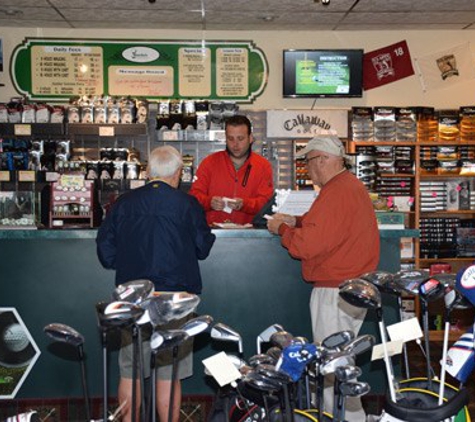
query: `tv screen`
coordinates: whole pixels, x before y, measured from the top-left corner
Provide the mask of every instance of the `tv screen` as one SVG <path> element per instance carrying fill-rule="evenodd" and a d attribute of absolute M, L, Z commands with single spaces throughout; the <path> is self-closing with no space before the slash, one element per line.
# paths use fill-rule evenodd
<path fill-rule="evenodd" d="M 363 49 L 328 49 L 324 50 L 283 50 L 283 97 L 302 97 L 362 97 L 362 91 Z"/>

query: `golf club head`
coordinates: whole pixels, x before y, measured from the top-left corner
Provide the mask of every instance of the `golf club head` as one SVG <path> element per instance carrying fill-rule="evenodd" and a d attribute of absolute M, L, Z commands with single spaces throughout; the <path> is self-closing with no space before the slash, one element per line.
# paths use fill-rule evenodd
<path fill-rule="evenodd" d="M 165 339 L 164 339 L 163 335 L 156 331 L 154 333 L 153 331 L 150 341 L 151 348 L 154 352 L 155 351 L 163 344 Z"/>
<path fill-rule="evenodd" d="M 183 318 L 196 310 L 197 307 L 200 302 L 200 297 L 194 294 L 179 292 L 170 292 L 168 293 L 163 293 L 150 297 L 143 302 L 142 306 L 148 310 L 151 323 L 155 326 L 163 325 L 175 320 Z"/>
<path fill-rule="evenodd" d="M 339 385 L 339 389 L 340 393 L 344 396 L 355 397 L 359 397 L 369 393 L 370 387 L 368 383 L 364 382 L 351 381 L 349 382 L 345 382 Z"/>
<path fill-rule="evenodd" d="M 190 337 L 195 336 L 205 331 L 210 327 L 213 322 L 213 318 L 208 315 L 203 315 L 194 318 L 184 323 L 180 328 L 182 330 L 186 332 Z"/>
<path fill-rule="evenodd" d="M 114 301 L 125 301 L 133 303 L 138 304 L 152 295 L 154 291 L 154 284 L 150 280 L 142 279 L 127 282 L 117 286 L 112 295 Z"/>
<path fill-rule="evenodd" d="M 357 377 L 361 376 L 362 372 L 361 368 L 357 366 L 351 365 L 344 365 L 336 368 L 334 374 L 337 380 L 341 382 L 345 382 L 356 379 Z"/>
<path fill-rule="evenodd" d="M 290 333 L 286 331 L 280 331 L 273 333 L 270 338 L 270 341 L 273 346 L 279 347 L 283 349 L 291 344 L 291 342 L 293 339 L 293 335 Z"/>
<path fill-rule="evenodd" d="M 211 338 L 223 341 L 233 342 L 238 343 L 239 353 L 243 352 L 242 342 L 242 338 L 240 334 L 236 331 L 230 327 L 225 324 L 221 323 L 216 323 L 211 330 Z"/>
<path fill-rule="evenodd" d="M 258 354 L 250 357 L 248 360 L 249 365 L 253 367 L 264 364 L 275 365 L 278 361 L 273 357 L 267 354 Z"/>
<path fill-rule="evenodd" d="M 371 271 L 373 272 L 368 272 L 360 276 L 359 278 L 366 280 L 373 284 L 382 292 L 386 292 L 385 288 L 386 284 L 393 280 L 393 274 L 385 271 Z"/>
<path fill-rule="evenodd" d="M 84 342 L 84 336 L 71 327 L 67 325 L 59 323 L 52 323 L 45 326 L 44 329 L 45 334 L 52 339 L 59 342 L 63 342 L 77 347 L 81 346 Z"/>
<path fill-rule="evenodd" d="M 306 337 L 300 336 L 296 336 L 298 337 L 294 337 L 291 341 L 291 344 L 297 344 L 304 345 L 309 343 L 309 341 Z"/>
<path fill-rule="evenodd" d="M 321 343 L 321 347 L 328 349 L 340 349 L 353 340 L 355 336 L 354 332 L 350 330 L 344 330 L 331 334 L 324 339 L 323 339 Z"/>
<path fill-rule="evenodd" d="M 403 291 L 409 293 L 413 295 L 419 295 L 419 285 L 430 277 L 428 270 L 403 270 L 398 272 L 394 276 L 394 281 L 399 288 Z"/>
<path fill-rule="evenodd" d="M 108 304 L 105 308 L 103 313 L 100 318 L 103 325 L 109 327 L 118 327 L 122 328 L 130 326 L 141 318 L 145 311 L 139 306 L 130 302 L 116 301 Z"/>
<path fill-rule="evenodd" d="M 348 365 L 354 365 L 354 357 L 349 354 L 345 352 L 336 352 L 328 355 L 325 358 L 320 369 L 320 373 L 325 376 L 331 374 L 333 374 L 338 367 Z"/>
<path fill-rule="evenodd" d="M 278 347 L 274 346 L 268 349 L 267 348 L 266 354 L 273 358 L 276 362 L 277 362 L 280 357 L 282 353 L 282 349 L 281 349 Z"/>
<path fill-rule="evenodd" d="M 375 343 L 375 336 L 369 335 L 362 335 L 354 339 L 343 347 L 343 351 L 353 355 L 353 356 L 357 356 L 371 349 Z"/>
<path fill-rule="evenodd" d="M 283 383 L 292 383 L 292 378 L 287 374 L 283 372 L 277 371 L 273 365 L 265 364 L 260 364 L 255 367 L 255 371 L 259 374 L 263 375 L 273 380 L 276 380 Z"/>
<path fill-rule="evenodd" d="M 339 294 L 342 299 L 354 306 L 361 308 L 369 308 L 374 309 L 381 308 L 381 294 L 375 285 L 363 279 L 351 279 L 346 281 L 341 285 L 339 287 Z"/>
<path fill-rule="evenodd" d="M 267 378 L 263 375 L 259 374 L 254 371 L 250 371 L 252 372 L 247 373 L 243 379 L 243 383 L 244 382 L 250 385 L 259 390 L 269 392 L 274 392 L 280 390 L 283 384 L 276 380 Z"/>
<path fill-rule="evenodd" d="M 430 277 L 429 279 L 422 282 L 419 286 L 419 297 L 427 302 L 432 302 L 437 300 L 443 297 L 445 292 L 445 287 L 443 283 L 439 281 L 436 277 Z"/>
<path fill-rule="evenodd" d="M 260 333 L 257 338 L 257 353 L 260 354 L 261 352 L 261 344 L 265 342 L 269 342 L 270 340 L 271 335 L 279 331 L 284 331 L 284 328 L 279 324 L 272 324 Z"/>
<path fill-rule="evenodd" d="M 161 347 L 165 349 L 168 348 L 172 348 L 177 347 L 184 343 L 189 337 L 189 336 L 185 331 L 181 330 L 169 329 L 171 330 L 161 330 L 155 331 L 163 337 L 163 341 Z"/>

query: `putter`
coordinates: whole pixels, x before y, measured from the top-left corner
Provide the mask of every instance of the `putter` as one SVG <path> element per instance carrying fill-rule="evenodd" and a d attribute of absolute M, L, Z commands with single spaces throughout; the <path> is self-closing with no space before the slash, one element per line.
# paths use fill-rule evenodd
<path fill-rule="evenodd" d="M 43 328 L 46 335 L 55 341 L 69 344 L 77 348 L 81 372 L 81 377 L 84 397 L 85 409 L 87 421 L 91 421 L 91 416 L 90 407 L 88 387 L 85 364 L 85 356 L 83 347 L 84 341 L 84 336 L 71 327 L 67 325 L 59 323 L 50 323 Z"/>
<path fill-rule="evenodd" d="M 391 400 L 395 402 L 396 400 L 395 378 L 387 347 L 387 338 L 383 320 L 382 311 L 381 293 L 379 291 L 376 286 L 365 280 L 359 279 L 352 279 L 342 283 L 339 288 L 339 294 L 342 299 L 353 305 L 358 307 L 375 309 L 377 317 L 382 344 L 390 394 Z"/>

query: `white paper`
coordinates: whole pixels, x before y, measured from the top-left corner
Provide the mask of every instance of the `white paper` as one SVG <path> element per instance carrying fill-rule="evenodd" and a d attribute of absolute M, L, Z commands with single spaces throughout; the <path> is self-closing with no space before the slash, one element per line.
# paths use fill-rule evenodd
<path fill-rule="evenodd" d="M 229 384 L 238 379 L 241 378 L 241 374 L 231 360 L 226 354 L 225 352 L 221 352 L 202 361 L 205 367 L 218 383 L 220 387 Z"/>
<path fill-rule="evenodd" d="M 234 199 L 223 197 L 223 202 L 224 200 L 225 205 L 222 211 L 231 214 L 233 210 L 229 205 L 229 203 L 234 203 L 237 201 Z"/>
<path fill-rule="evenodd" d="M 389 357 L 393 356 L 397 354 L 401 354 L 404 341 L 400 340 L 396 340 L 398 341 L 392 341 L 387 343 L 387 345 L 388 353 Z M 372 352 L 371 361 L 372 361 L 385 358 L 384 357 L 384 349 L 382 344 L 378 344 L 373 347 Z"/>
<path fill-rule="evenodd" d="M 280 204 L 276 201 L 279 204 L 275 210 L 272 211 L 276 212 L 296 216 L 300 216 L 307 212 L 318 195 L 318 192 L 311 190 L 304 190 L 300 191 L 292 191 L 286 192 L 285 196 Z"/>
<path fill-rule="evenodd" d="M 419 323 L 418 318 L 414 317 L 407 320 L 388 326 L 387 329 L 389 336 L 392 341 L 402 340 L 403 342 L 407 342 L 418 339 L 423 337 L 423 333 Z"/>

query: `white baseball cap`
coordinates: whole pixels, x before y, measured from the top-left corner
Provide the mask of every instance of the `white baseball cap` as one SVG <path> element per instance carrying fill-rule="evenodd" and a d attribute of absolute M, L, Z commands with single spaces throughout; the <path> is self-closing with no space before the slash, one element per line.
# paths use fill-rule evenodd
<path fill-rule="evenodd" d="M 340 140 L 336 135 L 320 135 L 315 137 L 308 141 L 307 145 L 302 149 L 296 153 L 296 157 L 298 158 L 306 156 L 309 152 L 314 151 L 319 151 L 323 152 L 339 157 L 345 157 L 345 149 L 343 144 Z"/>

